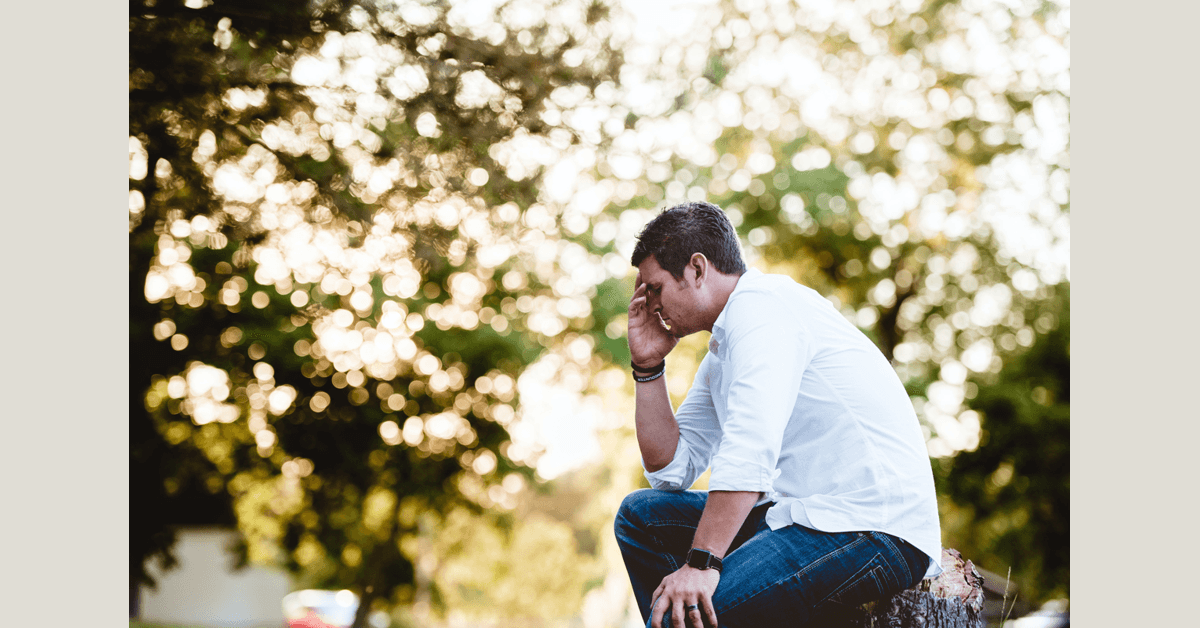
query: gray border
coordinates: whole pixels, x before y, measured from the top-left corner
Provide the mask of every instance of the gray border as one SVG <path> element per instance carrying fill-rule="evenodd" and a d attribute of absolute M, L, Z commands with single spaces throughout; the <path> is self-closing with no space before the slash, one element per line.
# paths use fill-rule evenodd
<path fill-rule="evenodd" d="M 114 2 L 73 1 L 54 5 L 25 2 L 6 7 L 7 33 L 0 39 L 5 61 L 3 180 L 5 184 L 3 265 L 6 280 L 3 441 L 0 471 L 4 480 L 4 622 L 13 625 L 113 625 L 127 616 L 128 495 L 127 364 L 127 223 L 119 208 L 127 204 L 127 10 Z"/>
<path fill-rule="evenodd" d="M 1195 405 L 1184 405 L 1184 396 L 1196 391 L 1198 335 L 1192 322 L 1197 306 L 1196 279 L 1190 274 L 1200 251 L 1196 192 L 1189 189 L 1200 176 L 1197 88 L 1195 82 L 1197 4 L 1178 2 L 1130 5 L 1110 2 L 1085 4 L 1071 28 L 1080 37 L 1072 68 L 1075 106 L 1072 110 L 1072 203 L 1079 211 L 1073 223 L 1075 261 L 1082 261 L 1073 287 L 1076 349 L 1072 439 L 1072 614 L 1081 626 L 1184 626 L 1197 592 L 1189 576 L 1197 559 L 1196 545 L 1186 541 L 1196 520 L 1195 445 L 1200 439 Z"/>
<path fill-rule="evenodd" d="M 1198 172 L 1197 90 L 1192 79 L 1199 6 L 1176 2 L 1148 5 L 1088 4 L 1073 21 L 1073 101 L 1072 116 L 1073 204 L 1084 209 L 1072 221 L 1078 280 L 1073 288 L 1078 342 L 1073 415 L 1082 421 L 1072 433 L 1072 615 L 1088 625 L 1173 625 L 1195 594 L 1183 574 L 1198 558 L 1192 544 L 1172 542 L 1191 533 L 1197 412 L 1181 398 L 1197 386 L 1193 379 L 1200 343 L 1189 323 L 1197 298 L 1185 270 L 1200 247 L 1191 240 L 1200 225 L 1195 199 L 1185 191 Z M 75 1 L 62 5 L 17 4 L 7 12 L 12 27 L 2 44 L 8 63 L 4 176 L 8 195 L 3 262 L 9 273 L 8 359 L 5 363 L 5 454 L 0 457 L 9 507 L 3 526 L 8 542 L 6 590 L 9 623 L 118 623 L 127 613 L 126 567 L 128 510 L 125 376 L 127 372 L 126 231 L 120 208 L 125 201 L 127 13 L 117 4 Z M 75 616 L 61 616 L 67 607 L 80 609 Z"/>

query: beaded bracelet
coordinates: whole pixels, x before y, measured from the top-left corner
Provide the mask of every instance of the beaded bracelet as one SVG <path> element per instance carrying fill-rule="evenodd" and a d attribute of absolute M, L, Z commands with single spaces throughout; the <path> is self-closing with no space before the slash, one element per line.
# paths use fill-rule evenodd
<path fill-rule="evenodd" d="M 633 377 L 636 382 L 641 383 L 649 382 L 659 378 L 665 373 L 665 360 L 655 367 L 657 371 L 643 375 L 636 370 L 633 371 Z"/>
<path fill-rule="evenodd" d="M 657 373 L 665 367 L 665 359 L 657 364 L 647 368 L 643 368 L 631 362 L 631 366 L 635 375 L 639 373 L 648 374 Z"/>

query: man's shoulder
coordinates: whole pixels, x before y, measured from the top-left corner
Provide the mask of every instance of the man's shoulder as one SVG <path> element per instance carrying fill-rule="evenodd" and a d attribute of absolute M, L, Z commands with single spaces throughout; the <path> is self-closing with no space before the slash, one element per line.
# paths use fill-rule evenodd
<path fill-rule="evenodd" d="M 731 340 L 753 329 L 767 327 L 775 333 L 783 333 L 788 329 L 793 329 L 796 333 L 804 334 L 805 321 L 812 306 L 812 295 L 819 299 L 819 295 L 787 276 L 757 273 L 744 283 L 740 282 L 737 289 L 732 293 L 714 327 L 714 333 L 719 341 Z"/>
<path fill-rule="evenodd" d="M 745 274 L 728 301 L 728 307 L 732 310 L 739 310 L 741 314 L 753 314 L 764 310 L 786 309 L 791 310 L 808 306 L 814 297 L 820 299 L 820 295 L 810 288 L 785 275 L 755 272 Z"/>

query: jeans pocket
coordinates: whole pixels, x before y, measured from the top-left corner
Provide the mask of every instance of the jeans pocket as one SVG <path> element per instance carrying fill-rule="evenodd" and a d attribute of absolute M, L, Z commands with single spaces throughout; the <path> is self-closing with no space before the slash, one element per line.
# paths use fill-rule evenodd
<path fill-rule="evenodd" d="M 870 601 L 880 599 L 892 588 L 887 585 L 888 571 L 885 566 L 882 555 L 876 554 L 870 561 L 815 605 L 814 611 L 818 613 L 840 608 L 855 607 Z"/>

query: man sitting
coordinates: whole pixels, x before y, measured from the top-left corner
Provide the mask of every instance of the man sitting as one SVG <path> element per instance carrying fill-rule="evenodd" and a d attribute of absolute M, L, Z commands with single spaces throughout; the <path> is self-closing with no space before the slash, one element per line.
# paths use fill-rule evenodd
<path fill-rule="evenodd" d="M 639 270 L 629 309 L 628 340 L 636 383 L 635 431 L 651 488 L 627 495 L 616 518 L 615 531 L 643 619 L 651 626 L 753 628 L 803 625 L 829 611 L 889 596 L 940 572 L 940 529 L 931 467 L 919 424 L 903 385 L 878 348 L 819 294 L 787 277 L 747 270 L 734 229 L 719 207 L 699 201 L 670 208 L 652 220 L 641 233 L 631 261 Z M 712 332 L 709 347 L 684 402 L 673 412 L 664 380 L 665 358 L 682 337 L 702 330 Z M 710 465 L 709 491 L 685 491 Z"/>

